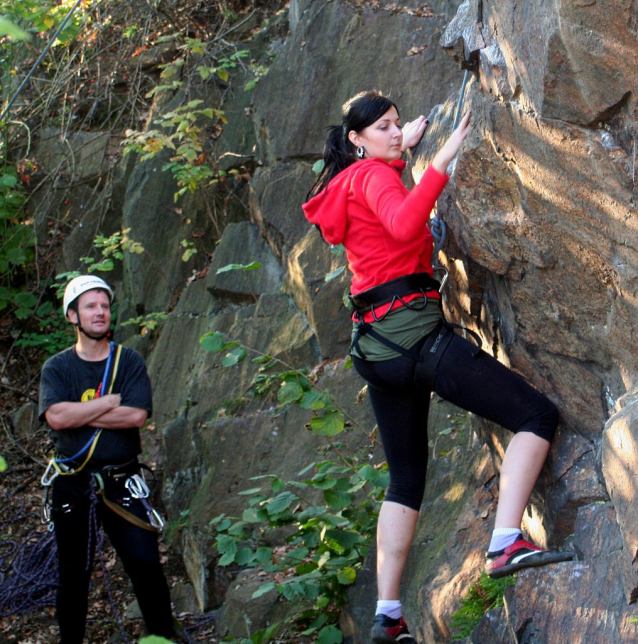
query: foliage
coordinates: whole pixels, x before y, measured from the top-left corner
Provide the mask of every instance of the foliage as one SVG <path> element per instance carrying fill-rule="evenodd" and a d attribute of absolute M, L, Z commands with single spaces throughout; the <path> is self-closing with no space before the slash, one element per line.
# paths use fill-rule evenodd
<path fill-rule="evenodd" d="M 54 309 L 50 302 L 46 302 L 40 306 L 34 315 L 38 322 L 39 332 L 24 332 L 16 342 L 16 346 L 27 348 L 30 347 L 44 349 L 45 357 L 53 355 L 71 346 L 75 341 L 75 330 L 62 315 L 61 313 Z M 41 312 L 46 311 L 44 315 Z"/>
<path fill-rule="evenodd" d="M 355 580 L 364 560 L 376 527 L 379 505 L 388 481 L 387 469 L 360 462 L 355 456 L 341 461 L 331 459 L 312 464 L 299 473 L 298 478 L 285 481 L 274 475 L 257 476 L 250 480 L 260 481 L 261 485 L 239 493 L 248 497 L 248 505 L 240 519 L 221 515 L 210 522 L 216 531 L 216 546 L 220 555 L 219 565 L 257 566 L 281 581 L 268 581 L 253 594 L 254 598 L 275 590 L 286 599 L 299 605 L 298 622 L 307 623 L 304 636 L 317 632 L 322 642 L 332 633 L 338 610 L 345 604 L 347 589 Z M 264 534 L 283 525 L 293 528 L 283 547 L 267 547 L 253 537 L 256 530 Z"/>
<path fill-rule="evenodd" d="M 215 172 L 212 167 L 204 163 L 206 158 L 200 138 L 201 128 L 196 124 L 206 118 L 216 124 L 226 124 L 227 121 L 222 110 L 211 108 L 199 108 L 204 101 L 197 99 L 159 117 L 152 122 L 154 127 L 143 132 L 128 130 L 124 143 L 124 154 L 135 152 L 141 155 L 142 161 L 154 158 L 157 154 L 166 149 L 173 150 L 173 155 L 169 162 L 163 166 L 162 170 L 171 172 L 179 188 L 174 195 L 175 202 L 187 192 L 195 192 L 200 184 L 207 180 L 214 182 L 228 173 L 223 171 Z M 180 58 L 159 66 L 162 71 L 159 79 L 164 83 L 156 86 L 147 95 L 148 99 L 164 91 L 174 91 L 183 87 L 185 83 L 180 77 L 182 70 L 188 67 L 189 57 L 203 57 L 206 53 L 207 44 L 198 38 L 183 38 L 179 33 L 160 38 L 158 42 L 177 41 L 179 50 L 184 53 Z M 240 50 L 231 55 L 219 57 L 212 65 L 203 64 L 195 66 L 195 72 L 204 82 L 213 75 L 225 83 L 230 79 L 229 71 L 237 67 L 241 60 L 250 53 L 246 50 Z"/>
<path fill-rule="evenodd" d="M 145 336 L 149 334 L 165 321 L 169 314 L 162 312 L 153 312 L 148 314 L 134 318 L 132 318 L 122 323 L 121 326 L 124 326 L 136 324 L 140 326 L 140 335 Z"/>
<path fill-rule="evenodd" d="M 281 623 L 274 623 L 267 627 L 259 630 L 251 634 L 250 638 L 235 639 L 229 636 L 225 637 L 223 641 L 229 644 L 269 644 L 279 627 Z"/>
<path fill-rule="evenodd" d="M 461 640 L 469 636 L 486 612 L 493 608 L 503 606 L 503 595 L 507 587 L 515 583 L 515 577 L 509 576 L 499 579 L 492 579 L 483 571 L 480 578 L 470 588 L 465 598 L 461 599 L 461 607 L 450 620 L 452 628 L 456 630 L 452 640 Z"/>
<path fill-rule="evenodd" d="M 17 169 L 6 164 L 0 170 L 0 311 L 10 306 L 18 319 L 24 319 L 32 314 L 38 302 L 37 298 L 21 286 L 23 270 L 34 260 L 34 246 L 35 238 L 33 228 L 25 221 L 22 211 L 26 196 L 18 181 Z M 0 142 L 0 153 L 3 147 Z"/>
<path fill-rule="evenodd" d="M 210 528 L 215 530 L 216 546 L 220 556 L 218 565 L 227 566 L 233 564 L 245 567 L 259 567 L 275 579 L 264 584 L 254 593 L 253 599 L 273 590 L 298 606 L 296 620 L 304 629 L 302 635 L 317 635 L 317 641 L 326 644 L 339 644 L 343 633 L 334 625 L 339 609 L 345 604 L 347 589 L 356 579 L 376 528 L 379 506 L 388 482 L 387 465 L 371 466 L 360 454 L 340 451 L 344 448 L 332 440 L 346 428 L 345 415 L 328 392 L 319 390 L 308 374 L 302 370 L 288 368 L 279 373 L 265 373 L 275 366 L 288 366 L 268 355 L 261 355 L 253 360 L 261 365 L 252 387 L 258 395 L 276 388 L 278 402 L 282 405 L 295 404 L 314 413 L 306 429 L 325 437 L 336 457 L 309 465 L 293 479 L 285 481 L 272 474 L 252 478 L 259 485 L 239 493 L 247 498 L 247 506 L 241 517 L 218 516 L 210 522 Z M 248 355 L 248 348 L 218 332 L 209 332 L 200 339 L 201 347 L 208 352 L 223 353 L 222 365 L 228 367 L 240 364 Z M 263 544 L 256 534 L 264 534 L 283 525 L 290 529 L 284 546 L 272 548 Z M 257 269 L 254 264 L 228 265 L 218 271 Z"/>
<path fill-rule="evenodd" d="M 0 458 L 0 472 L 6 471 L 7 467 L 7 464 L 5 460 L 1 455 Z"/>

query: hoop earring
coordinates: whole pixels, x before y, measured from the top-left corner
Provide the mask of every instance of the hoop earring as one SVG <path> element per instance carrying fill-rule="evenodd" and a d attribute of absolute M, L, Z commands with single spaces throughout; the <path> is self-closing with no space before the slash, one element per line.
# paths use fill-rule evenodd
<path fill-rule="evenodd" d="M 363 146 L 359 146 L 356 150 L 356 155 L 359 159 L 363 159 L 365 155 L 365 149 Z"/>

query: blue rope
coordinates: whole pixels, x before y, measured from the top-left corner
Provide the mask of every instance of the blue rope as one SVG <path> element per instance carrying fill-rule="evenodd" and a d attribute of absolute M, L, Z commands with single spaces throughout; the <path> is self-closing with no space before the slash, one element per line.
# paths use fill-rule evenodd
<path fill-rule="evenodd" d="M 77 453 L 70 457 L 62 459 L 56 458 L 56 463 L 66 463 L 74 461 L 80 458 L 88 450 L 100 429 L 96 429 L 93 435 L 85 445 Z M 111 341 L 109 354 L 102 382 L 102 386 L 100 394 L 100 398 L 103 396 L 107 386 L 110 368 L 115 348 L 115 343 Z"/>
<path fill-rule="evenodd" d="M 446 223 L 437 215 L 431 220 L 430 224 L 431 232 L 435 242 L 433 247 L 432 258 L 432 264 L 435 269 L 441 266 L 438 260 L 439 251 L 442 249 L 446 239 Z"/>

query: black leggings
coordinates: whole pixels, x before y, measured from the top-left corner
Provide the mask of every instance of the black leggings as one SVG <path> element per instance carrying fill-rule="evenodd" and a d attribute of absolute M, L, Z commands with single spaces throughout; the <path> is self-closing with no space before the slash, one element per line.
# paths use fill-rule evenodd
<path fill-rule="evenodd" d="M 91 565 L 87 566 L 87 552 L 90 562 L 93 558 L 96 539 L 93 529 L 91 536 L 91 550 L 89 554 L 90 473 L 55 478 L 53 485 L 52 513 L 58 550 L 59 572 L 59 584 L 56 601 L 56 608 L 62 644 L 82 644 L 86 622 Z M 170 639 L 174 634 L 169 590 L 163 572 L 159 557 L 157 534 L 136 526 L 113 512 L 100 500 L 97 506 L 97 517 L 122 561 L 126 572 L 130 578 L 147 628 L 149 633 Z M 123 497 L 130 497 L 122 481 L 113 483 L 105 480 L 109 500 L 122 503 Z M 131 500 L 131 505 L 126 509 L 147 521 L 146 513 L 140 501 Z"/>
<path fill-rule="evenodd" d="M 413 384 L 415 361 L 403 356 L 383 361 L 366 361 L 353 356 L 353 363 L 358 372 L 369 384 L 368 392 L 379 429 L 390 473 L 390 483 L 385 499 L 419 511 L 425 487 L 428 453 L 428 440 L 427 425 L 430 391 Z M 439 363 L 434 389 L 438 395 L 457 406 L 490 420 L 514 432 L 530 432 L 551 442 L 558 422 L 558 411 L 552 402 L 523 379 L 483 351 L 476 355 L 477 346 L 455 334 Z M 427 338 L 423 338 L 414 347 L 419 350 Z"/>

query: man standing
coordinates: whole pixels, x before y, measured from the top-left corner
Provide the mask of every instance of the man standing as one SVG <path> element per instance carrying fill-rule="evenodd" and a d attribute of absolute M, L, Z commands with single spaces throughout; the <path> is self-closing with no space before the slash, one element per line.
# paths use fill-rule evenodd
<path fill-rule="evenodd" d="M 97 537 L 97 526 L 101 523 L 131 580 L 149 633 L 171 639 L 174 635 L 169 591 L 160 562 L 155 516 L 144 494 L 137 456 L 141 451 L 139 431 L 152 411 L 151 387 L 143 359 L 135 350 L 108 342 L 113 292 L 105 281 L 95 276 L 81 276 L 72 280 L 66 287 L 63 304 L 64 315 L 76 328 L 77 340 L 74 346 L 50 358 L 42 369 L 39 407 L 40 419 L 50 426 L 56 453 L 50 467 L 54 467 L 51 511 L 58 549 L 59 579 L 56 606 L 62 644 L 83 644 L 91 568 Z"/>

